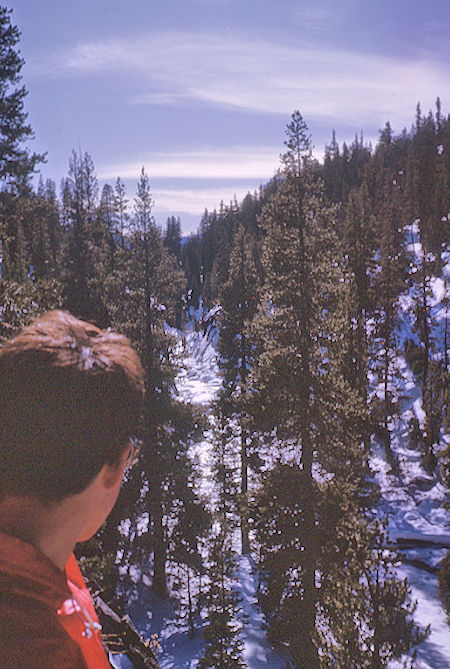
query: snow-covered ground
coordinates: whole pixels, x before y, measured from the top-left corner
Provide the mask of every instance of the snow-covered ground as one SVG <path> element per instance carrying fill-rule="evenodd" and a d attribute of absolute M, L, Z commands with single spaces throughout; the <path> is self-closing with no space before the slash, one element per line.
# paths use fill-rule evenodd
<path fill-rule="evenodd" d="M 136 574 L 138 592 L 129 603 L 129 613 L 144 639 L 156 634 L 160 647 L 158 659 L 163 669 L 195 669 L 203 650 L 203 642 L 199 629 L 192 640 L 189 636 L 189 630 L 185 621 L 180 619 L 179 613 L 170 602 L 162 603 L 154 598 L 148 586 L 147 578 Z M 180 400 L 199 405 L 207 412 L 218 392 L 221 382 L 217 361 L 216 342 L 217 334 L 214 328 L 208 327 L 205 332 L 202 327 L 191 322 L 184 331 L 181 340 L 184 351 L 184 365 L 177 378 L 177 388 Z M 267 640 L 263 627 L 263 616 L 257 605 L 257 579 L 251 558 L 244 556 L 238 562 L 239 596 L 241 600 L 241 618 L 244 624 L 241 634 L 243 645 L 243 656 L 249 669 L 283 669 L 286 661 L 273 650 Z M 192 455 L 202 471 L 202 480 L 198 482 L 201 493 L 211 496 L 213 483 L 211 476 L 211 433 L 207 431 L 202 441 L 193 447 Z M 126 658 L 116 656 L 114 660 L 118 669 L 129 669 L 130 665 Z M 202 620 L 197 616 L 197 628 L 201 625 Z"/>
<path fill-rule="evenodd" d="M 425 416 L 422 408 L 420 391 L 403 356 L 399 354 L 394 364 L 398 372 L 396 383 L 400 395 L 398 416 L 391 426 L 391 445 L 394 467 L 381 444 L 373 439 L 371 463 L 374 478 L 380 489 L 381 497 L 377 510 L 378 515 L 388 518 L 388 529 L 391 540 L 397 544 L 405 562 L 398 570 L 399 577 L 407 578 L 412 591 L 412 599 L 417 600 L 416 621 L 424 628 L 430 623 L 430 635 L 417 649 L 418 666 L 422 669 L 448 669 L 450 665 L 450 629 L 438 593 L 437 570 L 450 545 L 450 513 L 443 507 L 447 492 L 438 470 L 431 475 L 421 467 L 421 451 L 410 446 L 408 435 L 408 422 L 414 414 L 423 428 Z M 445 284 L 443 278 L 434 277 L 430 283 L 431 293 L 430 297 L 432 328 L 432 335 L 436 343 L 436 356 L 442 351 L 443 331 L 446 315 L 443 304 L 445 297 Z M 412 328 L 412 296 L 407 292 L 400 297 L 401 322 L 398 331 L 398 348 L 403 351 L 405 339 L 418 340 Z M 417 263 L 421 260 L 422 251 L 418 236 L 417 225 L 413 224 L 410 229 L 411 241 L 409 249 Z M 448 262 L 444 269 L 444 274 L 449 280 L 450 266 Z M 442 434 L 442 444 L 450 437 Z M 402 665 L 392 664 L 392 669 Z"/>
<path fill-rule="evenodd" d="M 428 569 L 436 569 L 445 555 L 446 551 L 445 547 L 450 548 L 449 515 L 442 507 L 445 496 L 445 488 L 441 482 L 426 474 L 419 465 L 420 452 L 406 448 L 404 431 L 399 427 L 399 434 L 394 435 L 392 450 L 399 463 L 399 473 L 394 473 L 387 462 L 384 449 L 375 442 L 373 446 L 372 468 L 375 473 L 375 479 L 380 487 L 381 498 L 377 511 L 379 515 L 388 516 L 388 529 L 391 540 L 397 542 L 405 561 L 398 570 L 398 575 L 402 578 L 407 577 L 412 593 L 412 599 L 417 600 L 416 621 L 423 629 L 430 623 L 430 635 L 417 649 L 418 666 L 422 669 L 448 669 L 450 665 L 450 630 L 446 620 L 446 615 L 438 595 L 437 573 L 429 573 Z M 400 665 L 393 663 L 392 669 Z"/>
<path fill-rule="evenodd" d="M 268 642 L 263 628 L 264 622 L 264 617 L 257 605 L 257 577 L 252 560 L 249 556 L 243 556 L 239 559 L 238 580 L 240 587 L 239 594 L 241 598 L 241 609 L 244 626 L 241 633 L 241 638 L 244 644 L 243 657 L 249 669 L 283 669 L 286 663 L 285 659 L 275 652 Z"/>
<path fill-rule="evenodd" d="M 185 365 L 177 379 L 177 387 L 181 399 L 203 406 L 207 410 L 216 397 L 221 385 L 221 379 L 217 362 L 217 352 L 215 347 L 217 340 L 217 332 L 210 324 L 205 333 L 201 328 L 196 330 L 191 322 L 184 331 Z M 264 618 L 257 605 L 257 576 L 254 572 L 252 559 L 248 556 L 239 557 L 237 578 L 240 598 L 241 618 L 244 623 L 240 637 L 243 643 L 243 657 L 249 669 L 283 669 L 286 661 L 273 650 L 268 642 L 263 628 Z M 205 432 L 205 440 L 194 446 L 193 455 L 202 472 L 202 481 L 199 486 L 202 492 L 207 494 L 209 498 L 213 495 L 210 464 L 211 432 Z M 170 659 L 166 660 L 163 653 L 160 659 L 163 669 L 171 667 L 196 667 L 196 661 L 192 656 L 201 657 L 202 643 L 193 643 L 184 639 L 184 646 L 190 645 L 193 652 L 190 659 L 191 664 L 172 664 Z"/>
<path fill-rule="evenodd" d="M 183 341 L 185 353 L 184 358 L 184 367 L 177 377 L 176 384 L 180 397 L 183 401 L 192 403 L 206 407 L 210 406 L 221 386 L 221 380 L 218 367 L 215 346 L 217 334 L 213 329 L 206 332 L 198 325 L 196 330 L 192 322 L 186 325 L 183 335 Z"/>
<path fill-rule="evenodd" d="M 371 465 L 375 479 L 380 487 L 381 498 L 378 510 L 379 515 L 389 514 L 389 529 L 392 540 L 412 540 L 428 542 L 426 546 L 418 545 L 401 549 L 407 561 L 418 561 L 429 567 L 436 567 L 446 552 L 443 546 L 450 546 L 450 533 L 448 529 L 448 514 L 442 507 L 445 491 L 443 483 L 427 474 L 420 465 L 420 451 L 408 448 L 406 420 L 414 408 L 420 409 L 419 394 L 411 385 L 412 379 L 404 371 L 409 394 L 404 401 L 402 414 L 393 429 L 392 451 L 399 464 L 399 470 L 394 472 L 387 460 L 384 448 L 374 441 Z M 445 613 L 439 600 L 436 575 L 405 562 L 398 570 L 400 578 L 407 577 L 412 590 L 412 598 L 418 602 L 415 618 L 422 627 L 431 624 L 431 635 L 417 648 L 418 666 L 422 669 L 448 669 L 450 665 L 450 636 Z M 215 348 L 215 338 L 212 332 L 197 331 L 190 326 L 184 334 L 185 366 L 178 379 L 177 387 L 182 399 L 201 404 L 205 409 L 213 401 L 220 387 L 220 381 Z M 242 618 L 245 622 L 241 635 L 244 646 L 244 657 L 249 669 L 282 669 L 286 661 L 275 653 L 268 643 L 264 631 L 264 619 L 257 605 L 257 579 L 251 558 L 244 556 L 239 559 L 238 581 L 241 600 Z M 139 605 L 141 615 L 149 616 L 148 610 L 153 610 L 153 618 L 147 632 L 158 633 L 162 648 L 159 658 L 163 669 L 194 669 L 202 651 L 201 636 L 198 632 L 193 640 L 189 639 L 187 626 L 176 624 L 176 614 L 170 607 L 155 620 L 155 601 L 141 601 Z M 195 454 L 205 476 L 203 491 L 210 487 L 210 440 L 207 432 L 204 441 L 195 446 Z M 400 663 L 392 663 L 392 669 L 400 668 Z M 405 365 L 402 358 L 398 365 Z"/>
<path fill-rule="evenodd" d="M 421 453 L 409 446 L 407 428 L 408 420 L 414 413 L 422 425 L 424 417 L 419 390 L 403 357 L 396 359 L 402 393 L 400 415 L 392 425 L 392 459 L 388 458 L 383 446 L 374 439 L 372 445 L 371 467 L 382 496 L 375 512 L 382 517 L 389 516 L 388 527 L 391 540 L 398 543 L 404 561 L 397 571 L 401 578 L 407 577 L 412 591 L 412 598 L 417 601 L 416 622 L 423 627 L 431 626 L 431 635 L 417 648 L 418 668 L 423 669 L 450 669 L 450 630 L 438 594 L 436 570 L 450 544 L 449 515 L 444 509 L 445 488 L 437 472 L 431 477 L 420 465 Z M 130 605 L 131 617 L 145 638 L 157 634 L 161 649 L 158 658 L 163 669 L 195 669 L 203 647 L 201 634 L 198 630 L 194 638 L 190 640 L 188 627 L 171 604 L 155 601 L 144 578 L 140 584 L 139 596 Z M 184 353 L 184 367 L 176 380 L 180 400 L 200 405 L 207 413 L 221 385 L 215 346 L 218 333 L 210 325 L 204 328 L 193 320 L 180 338 Z M 241 604 L 243 655 L 249 669 L 282 669 L 286 661 L 274 652 L 267 641 L 264 630 L 264 619 L 257 605 L 257 577 L 250 557 L 245 556 L 238 559 L 238 579 Z M 213 483 L 211 475 L 211 434 L 206 432 L 203 441 L 195 445 L 192 454 L 203 473 L 198 487 L 202 493 L 213 496 Z M 409 295 L 405 294 L 399 301 L 403 316 L 399 332 L 400 343 L 407 338 L 413 338 Z M 436 279 L 432 283 L 434 316 L 438 335 L 442 327 L 443 281 Z M 392 662 L 390 669 L 400 669 L 402 662 Z M 413 233 L 416 256 L 420 253 Z M 123 659 L 122 669 L 131 666 Z M 197 626 L 202 626 L 198 617 Z"/>

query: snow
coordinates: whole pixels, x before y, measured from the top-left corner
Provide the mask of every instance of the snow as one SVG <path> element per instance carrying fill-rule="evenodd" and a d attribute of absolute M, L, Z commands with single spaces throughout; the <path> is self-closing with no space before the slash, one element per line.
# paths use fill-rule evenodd
<path fill-rule="evenodd" d="M 440 303 L 444 300 L 445 296 L 445 287 L 444 280 L 440 277 L 432 277 L 430 281 L 430 286 L 432 290 L 433 298 L 432 305 L 434 306 Z"/>
<path fill-rule="evenodd" d="M 206 333 L 194 329 L 194 325 L 190 322 L 183 334 L 183 343 L 185 354 L 184 366 L 177 378 L 176 384 L 180 397 L 185 401 L 204 406 L 211 405 L 221 387 L 221 380 L 217 363 L 216 353 L 213 344 L 216 335 L 214 331 Z"/>
<path fill-rule="evenodd" d="M 423 429 L 425 420 L 420 391 L 403 356 L 398 353 L 393 366 L 400 373 L 395 382 L 400 393 L 399 406 L 399 416 L 391 422 L 391 445 L 392 455 L 388 457 L 384 446 L 374 438 L 372 442 L 371 467 L 375 481 L 379 487 L 381 496 L 379 504 L 374 513 L 388 519 L 389 539 L 399 545 L 404 562 L 396 569 L 400 578 L 408 578 L 413 600 L 418 600 L 414 619 L 423 628 L 430 624 L 430 636 L 417 647 L 418 668 L 423 669 L 448 669 L 450 665 L 450 637 L 446 614 L 439 599 L 437 573 L 440 564 L 450 546 L 450 513 L 444 506 L 447 492 L 438 470 L 429 475 L 421 465 L 421 452 L 409 446 L 407 424 L 414 413 Z M 433 333 L 437 346 L 442 346 L 443 339 L 442 334 L 446 315 L 443 303 L 446 297 L 446 288 L 444 280 L 438 276 L 430 279 Z M 411 311 L 413 303 L 411 293 L 407 292 L 399 298 L 401 321 L 398 333 L 400 351 L 406 338 L 418 340 L 411 329 L 412 324 Z M 422 258 L 422 249 L 418 238 L 417 224 L 413 223 L 410 230 L 412 241 L 409 248 L 415 255 L 416 261 Z M 371 377 L 372 391 L 375 395 L 380 390 L 375 385 L 376 379 Z M 392 662 L 389 669 L 398 669 L 403 666 L 401 662 Z M 449 272 L 449 258 L 445 257 L 444 276 Z"/>
<path fill-rule="evenodd" d="M 381 499 L 376 513 L 389 518 L 388 525 L 391 541 L 407 542 L 401 552 L 409 562 L 422 563 L 430 569 L 436 569 L 446 552 L 443 547 L 450 547 L 449 514 L 441 507 L 446 493 L 442 482 L 427 474 L 420 465 L 420 452 L 408 447 L 406 425 L 413 411 L 422 423 L 424 418 L 419 391 L 414 385 L 413 376 L 401 355 L 396 362 L 404 377 L 403 387 L 408 393 L 402 404 L 402 414 L 393 427 L 392 449 L 399 466 L 398 471 L 393 471 L 383 447 L 374 440 L 372 451 L 371 465 L 375 480 L 380 487 Z M 190 640 L 188 627 L 173 603 L 156 600 L 148 587 L 148 579 L 133 572 L 132 576 L 137 588 L 136 595 L 130 605 L 130 615 L 145 639 L 156 633 L 162 650 L 157 657 L 163 669 L 195 669 L 203 650 L 201 631 L 202 620 L 197 616 L 195 637 Z M 208 411 L 220 388 L 221 382 L 215 347 L 217 332 L 211 322 L 203 329 L 204 320 L 192 321 L 180 337 L 183 344 L 184 366 L 176 380 L 180 400 L 200 405 Z M 408 578 L 413 600 L 417 600 L 416 621 L 423 629 L 431 623 L 431 634 L 417 649 L 418 669 L 447 669 L 450 665 L 450 638 L 446 617 L 438 596 L 437 576 L 411 564 L 402 564 L 398 568 L 398 577 Z M 241 556 L 238 561 L 237 579 L 241 610 L 243 657 L 249 669 L 283 669 L 286 660 L 275 652 L 268 642 L 264 628 L 264 617 L 257 604 L 257 576 L 251 556 Z M 211 432 L 206 432 L 203 440 L 193 447 L 192 455 L 201 468 L 202 476 L 198 483 L 201 492 L 211 500 L 214 495 L 214 484 L 211 474 Z M 127 669 L 131 666 L 125 658 L 116 656 L 114 660 L 118 669 Z M 440 283 L 434 282 L 433 295 L 442 295 Z M 389 669 L 400 669 L 402 662 L 392 662 Z M 410 305 L 409 300 L 404 300 L 402 305 L 406 310 Z"/>
<path fill-rule="evenodd" d="M 394 472 L 388 462 L 383 448 L 375 442 L 373 443 L 371 465 L 375 480 L 380 487 L 381 499 L 376 512 L 380 515 L 388 517 L 388 528 L 390 540 L 396 542 L 402 548 L 401 552 L 407 560 L 422 564 L 424 568 L 418 568 L 409 564 L 403 564 L 396 569 L 400 578 L 407 578 L 412 591 L 412 599 L 418 601 L 414 619 L 423 629 L 430 623 L 431 629 L 429 637 L 417 647 L 418 666 L 422 669 L 447 669 L 450 665 L 450 637 L 446 616 L 439 599 L 438 592 L 437 575 L 428 572 L 425 568 L 436 569 L 445 555 L 444 547 L 450 548 L 449 513 L 442 506 L 445 499 L 446 491 L 442 482 L 427 474 L 420 465 L 420 452 L 406 448 L 404 438 L 395 438 L 395 429 L 392 445 L 393 452 L 399 463 L 399 472 Z M 390 669 L 397 669 L 401 664 L 391 663 Z"/>
<path fill-rule="evenodd" d="M 176 385 L 180 400 L 200 406 L 208 413 L 214 401 L 221 386 L 221 380 L 215 347 L 217 332 L 213 327 L 207 328 L 205 333 L 199 326 L 196 319 L 187 324 L 183 333 L 184 365 L 176 380 Z M 212 499 L 214 495 L 214 483 L 211 471 L 211 447 L 213 420 L 209 415 L 211 430 L 204 433 L 204 439 L 192 446 L 190 455 L 194 463 L 202 474 L 196 482 L 196 492 L 201 494 L 207 499 Z M 200 317 L 199 322 L 203 323 Z"/>
<path fill-rule="evenodd" d="M 447 669 L 450 665 L 450 649 L 449 630 L 444 611 L 440 603 L 438 593 L 437 577 L 422 570 L 409 565 L 403 564 L 398 570 L 398 574 L 402 579 L 407 578 L 412 592 L 412 598 L 417 601 L 417 608 L 415 614 L 415 621 L 424 629 L 430 623 L 431 632 L 428 638 L 417 647 L 418 666 L 422 669 Z"/>
<path fill-rule="evenodd" d="M 197 614 L 196 623 L 197 630 L 194 638 L 190 639 L 188 626 L 174 603 L 157 600 L 150 591 L 148 578 L 143 571 L 132 569 L 130 573 L 135 586 L 135 594 L 129 598 L 129 613 L 134 623 L 144 638 L 149 638 L 156 633 L 161 649 L 157 659 L 163 669 L 195 669 L 204 647 L 201 632 L 202 621 Z M 177 378 L 176 383 L 179 399 L 202 407 L 208 413 L 221 385 L 221 381 L 216 352 L 217 330 L 214 325 L 215 310 L 202 317 L 198 313 L 178 336 L 182 343 L 183 366 Z M 249 669 L 282 669 L 287 662 L 271 648 L 264 631 L 264 617 L 257 605 L 257 577 L 251 557 L 243 555 L 238 561 L 237 583 L 241 606 L 240 616 L 243 626 L 240 636 L 244 646 L 243 655 Z M 202 441 L 192 447 L 191 456 L 200 467 L 202 475 L 197 483 L 198 490 L 209 500 L 214 499 L 214 484 L 211 473 L 211 431 L 207 431 Z M 130 669 L 131 665 L 125 656 L 115 656 L 113 661 L 117 669 Z M 214 421 L 210 416 L 211 430 Z"/>
<path fill-rule="evenodd" d="M 221 386 L 221 381 L 216 352 L 217 331 L 213 324 L 219 309 L 215 308 L 200 319 L 200 323 L 210 323 L 205 332 L 194 328 L 192 322 L 188 324 L 184 333 L 185 341 L 185 368 L 177 378 L 177 386 L 180 397 L 186 401 L 210 407 Z M 244 645 L 243 657 L 250 669 L 282 669 L 285 665 L 285 660 L 275 653 L 268 642 L 264 630 L 264 617 L 257 605 L 257 580 L 252 559 L 248 556 L 242 556 L 238 562 L 237 580 L 239 584 L 239 593 L 241 610 L 240 615 L 243 625 L 240 637 Z M 214 496 L 214 481 L 212 480 L 210 456 L 212 432 L 205 432 L 205 439 L 193 447 L 193 457 L 201 467 L 202 479 L 199 483 L 200 490 L 210 501 Z M 190 667 L 190 664 L 174 664 L 162 663 L 162 667 Z M 198 650 L 200 655 L 202 644 Z"/>
<path fill-rule="evenodd" d="M 286 661 L 272 649 L 267 640 L 264 630 L 264 617 L 258 608 L 257 599 L 257 578 L 251 556 L 242 556 L 239 561 L 238 574 L 238 581 L 240 585 L 239 594 L 241 598 L 242 616 L 244 623 L 240 637 L 244 644 L 243 658 L 250 669 L 283 669 Z"/>
<path fill-rule="evenodd" d="M 419 389 L 403 355 L 399 354 L 394 362 L 397 374 L 400 414 L 391 425 L 391 457 L 386 453 L 384 445 L 372 439 L 371 470 L 380 491 L 380 501 L 372 513 L 388 519 L 389 540 L 398 544 L 403 561 L 397 568 L 399 578 L 408 578 L 413 600 L 418 600 L 414 619 L 423 628 L 431 624 L 430 636 L 417 647 L 417 667 L 421 669 L 448 669 L 450 665 L 450 637 L 446 616 L 439 598 L 436 572 L 450 545 L 450 513 L 443 507 L 446 491 L 437 471 L 430 475 L 421 467 L 421 453 L 408 445 L 408 427 L 409 419 L 415 414 L 423 428 L 425 418 Z M 163 602 L 155 599 L 149 588 L 147 575 L 132 571 L 136 592 L 130 603 L 130 615 L 145 639 L 156 633 L 161 649 L 158 659 L 163 669 L 196 669 L 203 647 L 201 632 L 202 620 L 197 614 L 195 638 L 190 639 L 188 627 L 173 602 Z M 179 400 L 200 406 L 208 414 L 222 384 L 217 361 L 216 343 L 218 334 L 214 321 L 219 311 L 217 307 L 205 315 L 201 308 L 193 314 L 184 331 L 177 334 L 184 363 L 176 382 Z M 239 558 L 237 576 L 242 628 L 240 635 L 244 647 L 243 657 L 249 669 L 283 669 L 286 661 L 270 647 L 264 629 L 264 617 L 257 603 L 258 580 L 252 557 L 247 555 Z M 198 491 L 211 502 L 214 498 L 214 483 L 211 472 L 211 448 L 213 419 L 210 415 L 211 430 L 206 432 L 203 440 L 192 447 L 191 455 L 202 473 L 197 483 Z M 432 313 L 436 334 L 442 330 L 444 317 L 445 283 L 440 277 L 430 280 Z M 418 340 L 412 329 L 412 296 L 407 292 L 400 297 L 401 322 L 398 334 L 400 351 L 406 338 Z M 410 249 L 418 260 L 423 256 L 416 221 L 410 228 Z M 126 659 L 115 656 L 114 661 L 119 669 L 130 669 Z M 374 375 L 369 376 L 375 394 L 379 391 Z M 400 669 L 403 661 L 391 662 L 389 669 Z M 449 273 L 449 265 L 443 271 Z"/>

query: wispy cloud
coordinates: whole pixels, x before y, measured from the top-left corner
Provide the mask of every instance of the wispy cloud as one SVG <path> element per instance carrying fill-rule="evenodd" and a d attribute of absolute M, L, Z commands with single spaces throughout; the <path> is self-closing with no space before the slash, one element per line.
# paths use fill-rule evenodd
<path fill-rule="evenodd" d="M 126 182 L 129 189 L 131 207 L 133 201 L 132 190 L 135 186 L 143 164 L 149 176 L 152 187 L 152 194 L 155 201 L 154 214 L 162 222 L 168 215 L 180 215 L 184 222 L 186 214 L 195 217 L 195 223 L 191 227 L 195 229 L 205 208 L 211 211 L 218 208 L 222 199 L 227 204 L 235 198 L 240 202 L 248 192 L 252 192 L 272 177 L 279 165 L 279 147 L 237 146 L 222 148 L 205 148 L 201 150 L 172 153 L 155 153 L 141 156 L 132 162 L 117 162 L 97 167 L 100 180 L 112 182 L 118 175 Z"/>
<path fill-rule="evenodd" d="M 239 203 L 250 190 L 245 187 L 225 188 L 221 187 L 194 189 L 157 189 L 154 194 L 156 204 L 154 210 L 155 215 L 162 217 L 175 214 L 186 213 L 198 217 L 198 221 L 205 208 L 211 211 L 218 209 L 222 200 L 228 205 L 235 197 Z"/>
<path fill-rule="evenodd" d="M 225 37 L 204 33 L 166 32 L 150 34 L 136 38 L 81 44 L 51 65 L 53 74 L 56 68 L 62 68 L 64 74 L 104 74 L 117 76 L 126 75 L 127 93 L 136 104 L 172 104 L 189 101 L 224 106 L 240 110 L 288 115 L 298 107 L 307 118 L 321 118 L 332 122 L 342 120 L 362 126 L 368 118 L 403 123 L 420 98 L 424 106 L 432 104 L 436 96 L 449 88 L 449 76 L 445 68 L 429 59 L 411 60 L 336 49 L 329 45 L 301 44 L 297 47 L 268 42 Z"/>
<path fill-rule="evenodd" d="M 116 163 L 98 167 L 99 178 L 107 180 L 116 178 L 118 174 L 122 179 L 137 179 L 143 164 L 152 179 L 231 179 L 236 181 L 241 180 L 266 180 L 273 175 L 279 164 L 279 149 L 275 147 L 241 146 L 233 146 L 220 149 L 212 147 L 196 151 L 191 151 L 172 153 L 154 153 L 147 155 L 142 155 L 132 162 Z"/>

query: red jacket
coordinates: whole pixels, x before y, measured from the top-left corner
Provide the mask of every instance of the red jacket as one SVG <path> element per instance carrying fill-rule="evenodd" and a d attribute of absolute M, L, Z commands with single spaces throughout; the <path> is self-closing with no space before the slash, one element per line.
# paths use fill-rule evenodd
<path fill-rule="evenodd" d="M 46 556 L 29 544 L 0 532 L 0 667 L 7 669 L 111 669 L 102 646 L 97 615 L 73 554 L 68 561 L 65 572 L 61 572 Z"/>

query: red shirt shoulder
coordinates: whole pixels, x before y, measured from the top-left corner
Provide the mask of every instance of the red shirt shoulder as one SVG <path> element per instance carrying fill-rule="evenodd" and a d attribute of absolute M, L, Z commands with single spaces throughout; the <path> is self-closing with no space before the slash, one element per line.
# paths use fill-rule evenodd
<path fill-rule="evenodd" d="M 96 643 L 98 655 L 101 659 L 98 664 L 87 663 L 82 649 L 84 626 L 79 620 L 76 611 L 71 615 L 64 615 L 64 602 L 72 599 L 73 594 L 68 584 L 66 574 L 58 569 L 47 557 L 25 542 L 0 532 L 0 667 L 11 669 L 96 669 L 110 666 L 101 645 L 100 636 Z M 75 571 L 83 586 L 81 576 L 75 567 Z M 66 629 L 68 621 L 72 630 Z"/>

